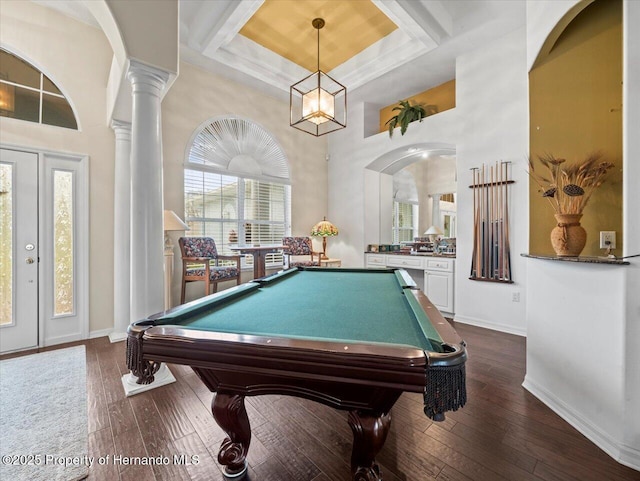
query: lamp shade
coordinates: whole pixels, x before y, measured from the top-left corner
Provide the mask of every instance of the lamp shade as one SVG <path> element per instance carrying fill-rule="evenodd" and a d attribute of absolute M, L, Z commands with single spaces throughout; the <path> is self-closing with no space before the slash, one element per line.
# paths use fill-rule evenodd
<path fill-rule="evenodd" d="M 174 211 L 170 210 L 164 210 L 164 214 L 163 231 L 178 231 L 189 230 L 189 226 L 180 219 Z"/>
<path fill-rule="evenodd" d="M 323 237 L 336 236 L 338 235 L 338 229 L 330 222 L 326 220 L 325 216 L 322 221 L 318 222 L 317 224 L 313 226 L 311 233 L 312 236 L 319 236 Z"/>
<path fill-rule="evenodd" d="M 425 231 L 423 235 L 443 235 L 443 231 L 438 227 L 434 225 L 432 225 Z"/>

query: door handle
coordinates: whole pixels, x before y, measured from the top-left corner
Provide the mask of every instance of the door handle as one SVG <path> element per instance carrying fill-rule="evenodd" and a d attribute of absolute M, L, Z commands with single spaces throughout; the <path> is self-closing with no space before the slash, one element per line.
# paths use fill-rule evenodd
<path fill-rule="evenodd" d="M 33 264 L 35 262 L 33 258 L 31 257 L 27 257 L 25 261 L 28 264 Z"/>

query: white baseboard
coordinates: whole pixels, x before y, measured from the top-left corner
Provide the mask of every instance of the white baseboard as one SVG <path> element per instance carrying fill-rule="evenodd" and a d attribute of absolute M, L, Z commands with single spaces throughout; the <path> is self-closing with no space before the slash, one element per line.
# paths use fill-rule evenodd
<path fill-rule="evenodd" d="M 633 469 L 640 471 L 640 450 L 623 444 L 620 448 L 620 457 L 618 460 L 618 462 Z"/>
<path fill-rule="evenodd" d="M 42 347 L 46 347 L 78 341 L 85 339 L 80 333 L 75 333 L 77 334 L 73 334 L 55 337 L 45 339 L 41 346 Z"/>
<path fill-rule="evenodd" d="M 113 328 L 109 328 L 100 330 L 92 331 L 91 331 L 89 335 L 89 339 L 92 339 L 100 337 L 106 337 L 110 335 L 113 330 Z"/>
<path fill-rule="evenodd" d="M 111 343 L 119 342 L 123 341 L 127 339 L 127 332 L 121 332 L 111 331 L 108 336 L 110 340 Z"/>
<path fill-rule="evenodd" d="M 510 334 L 526 337 L 526 328 L 515 328 L 509 325 L 501 324 L 481 319 L 464 316 L 456 315 L 454 317 L 454 321 L 459 323 L 466 324 L 489 329 Z"/>
<path fill-rule="evenodd" d="M 617 441 L 574 411 L 572 408 L 535 382 L 530 376 L 526 375 L 522 386 L 541 401 L 548 407 L 615 460 L 620 463 L 637 470 L 640 470 L 640 451 L 634 448 L 625 445 Z"/>

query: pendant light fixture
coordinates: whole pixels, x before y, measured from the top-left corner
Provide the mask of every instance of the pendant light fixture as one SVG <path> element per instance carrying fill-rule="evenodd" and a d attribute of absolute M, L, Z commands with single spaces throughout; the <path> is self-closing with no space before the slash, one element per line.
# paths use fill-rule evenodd
<path fill-rule="evenodd" d="M 320 31 L 325 25 L 324 19 L 316 18 L 312 21 L 312 25 L 317 31 L 317 71 L 308 76 L 290 87 L 290 125 L 315 136 L 320 136 L 346 127 L 346 117 L 347 113 L 346 100 L 347 88 L 335 80 L 320 69 Z"/>

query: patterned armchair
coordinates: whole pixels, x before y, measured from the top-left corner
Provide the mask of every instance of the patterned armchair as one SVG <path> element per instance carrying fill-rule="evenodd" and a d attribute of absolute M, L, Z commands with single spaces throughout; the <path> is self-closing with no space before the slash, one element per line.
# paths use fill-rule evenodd
<path fill-rule="evenodd" d="M 313 252 L 312 243 L 310 237 L 285 237 L 282 239 L 285 268 L 300 266 L 320 266 L 321 262 L 322 252 Z M 292 259 L 293 256 L 297 256 L 299 259 Z M 300 258 L 305 255 L 304 259 Z"/>
<path fill-rule="evenodd" d="M 209 237 L 180 237 L 179 242 L 183 264 L 183 269 L 181 293 L 181 303 L 185 302 L 185 291 L 186 283 L 196 281 L 204 281 L 205 285 L 205 295 L 211 294 L 210 289 L 212 283 L 213 285 L 213 292 L 217 292 L 217 283 L 223 281 L 236 280 L 236 285 L 240 284 L 240 256 L 236 255 L 230 256 L 218 255 L 215 241 Z M 219 260 L 231 260 L 236 262 L 236 265 L 224 266 L 219 265 Z"/>

